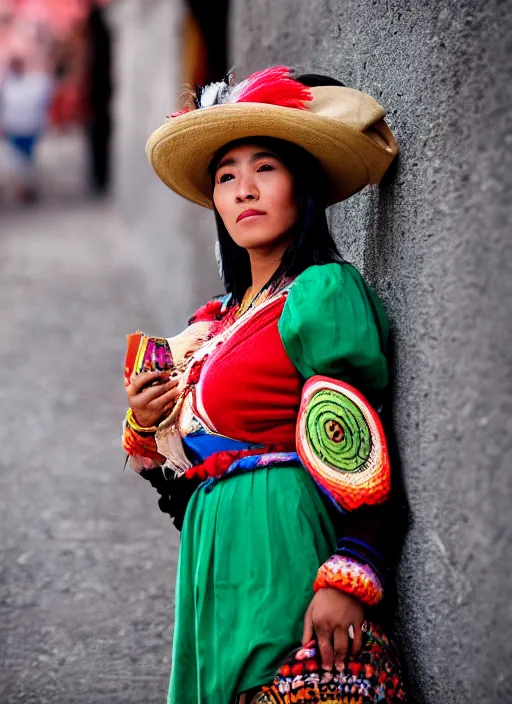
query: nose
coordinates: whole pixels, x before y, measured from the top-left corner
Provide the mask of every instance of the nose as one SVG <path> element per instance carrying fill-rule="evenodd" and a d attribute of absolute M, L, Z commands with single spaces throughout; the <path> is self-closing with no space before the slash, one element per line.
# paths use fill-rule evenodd
<path fill-rule="evenodd" d="M 257 200 L 259 196 L 258 191 L 253 179 L 249 176 L 243 175 L 239 177 L 237 186 L 236 195 L 236 203 L 242 203 L 246 201 Z"/>

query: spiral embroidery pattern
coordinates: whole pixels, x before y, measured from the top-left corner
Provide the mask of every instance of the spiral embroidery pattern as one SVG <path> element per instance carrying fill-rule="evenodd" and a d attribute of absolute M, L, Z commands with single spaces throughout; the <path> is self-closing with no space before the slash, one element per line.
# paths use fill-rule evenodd
<path fill-rule="evenodd" d="M 308 442 L 315 455 L 323 461 L 330 464 L 334 469 L 351 472 L 360 470 L 368 459 L 370 453 L 372 439 L 368 425 L 360 409 L 346 396 L 329 388 L 321 388 L 311 395 L 306 411 L 306 429 Z"/>
<path fill-rule="evenodd" d="M 314 376 L 304 385 L 297 426 L 297 451 L 304 465 L 318 483 L 329 492 L 344 509 L 353 510 L 364 504 L 370 505 L 384 501 L 390 494 L 390 468 L 386 440 L 380 419 L 363 396 L 350 385 L 327 377 Z"/>

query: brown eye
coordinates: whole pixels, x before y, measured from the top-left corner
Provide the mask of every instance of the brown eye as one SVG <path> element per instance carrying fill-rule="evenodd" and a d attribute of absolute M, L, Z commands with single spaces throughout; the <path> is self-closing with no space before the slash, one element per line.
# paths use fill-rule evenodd
<path fill-rule="evenodd" d="M 222 174 L 219 179 L 219 183 L 224 183 L 232 179 L 234 175 L 227 173 L 224 174 Z"/>
<path fill-rule="evenodd" d="M 274 170 L 274 166 L 273 166 L 270 164 L 262 164 L 257 170 L 258 172 L 263 171 L 269 171 Z"/>

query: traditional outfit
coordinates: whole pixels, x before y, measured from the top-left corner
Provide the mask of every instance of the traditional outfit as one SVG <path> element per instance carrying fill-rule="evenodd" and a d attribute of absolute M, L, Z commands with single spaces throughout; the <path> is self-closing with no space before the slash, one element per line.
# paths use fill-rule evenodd
<path fill-rule="evenodd" d="M 385 437 L 375 409 L 388 382 L 386 355 L 388 322 L 378 297 L 350 263 L 314 265 L 265 293 L 256 306 L 244 311 L 229 295 L 209 302 L 191 318 L 188 329 L 172 339 L 138 337 L 130 341 L 126 375 L 149 368 L 173 368 L 180 376 L 180 396 L 171 415 L 154 428 L 141 428 L 129 411 L 124 428 L 124 445 L 133 466 L 159 490 L 161 509 L 169 511 L 182 531 L 176 589 L 176 613 L 169 704 L 232 704 L 242 692 L 250 692 L 250 702 L 385 702 L 406 701 L 397 653 L 377 622 L 375 609 L 382 599 L 387 575 L 385 525 L 390 493 L 390 472 Z M 315 642 L 300 648 L 304 615 L 315 591 L 329 585 L 358 597 L 368 608 L 361 654 L 341 672 L 326 672 L 321 669 Z"/>

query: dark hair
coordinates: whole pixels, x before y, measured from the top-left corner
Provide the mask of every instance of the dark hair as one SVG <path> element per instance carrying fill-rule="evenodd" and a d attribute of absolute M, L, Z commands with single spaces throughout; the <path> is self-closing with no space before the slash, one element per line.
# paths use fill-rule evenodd
<path fill-rule="evenodd" d="M 254 136 L 231 142 L 218 151 L 210 164 L 209 171 L 213 183 L 217 165 L 229 149 L 246 144 L 257 144 L 269 149 L 276 154 L 293 175 L 297 201 L 299 205 L 299 217 L 295 227 L 296 235 L 282 257 L 281 263 L 268 284 L 271 287 L 278 284 L 282 279 L 295 277 L 311 265 L 343 261 L 329 230 L 325 210 L 328 191 L 328 183 L 323 170 L 318 161 L 305 150 L 294 144 L 277 138 Z M 246 291 L 251 284 L 251 274 L 249 254 L 246 250 L 235 243 L 229 234 L 218 212 L 214 207 L 218 236 L 223 283 L 227 292 L 232 294 L 232 304 L 240 303 Z M 344 85 L 334 79 L 314 74 L 309 74 L 295 78 L 300 82 L 310 87 L 321 85 Z"/>

